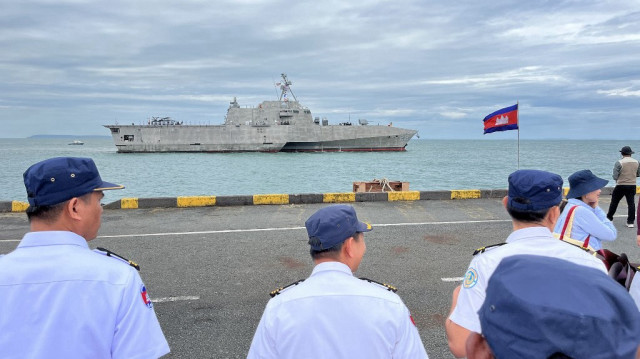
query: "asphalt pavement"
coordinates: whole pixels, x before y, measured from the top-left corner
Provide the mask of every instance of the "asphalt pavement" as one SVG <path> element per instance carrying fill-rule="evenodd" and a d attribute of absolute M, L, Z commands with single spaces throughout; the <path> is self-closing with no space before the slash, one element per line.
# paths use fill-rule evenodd
<path fill-rule="evenodd" d="M 171 353 L 164 358 L 244 358 L 271 290 L 307 277 L 313 268 L 303 222 L 314 212 L 327 204 L 307 204 L 303 205 L 280 205 L 118 210 L 105 210 L 99 237 L 89 243 L 91 247 L 105 247 L 140 264 L 142 277 L 154 302 L 154 307 L 171 348 Z M 412 313 L 430 358 L 452 358 L 446 343 L 444 322 L 449 310 L 452 290 L 458 285 L 476 248 L 504 241 L 512 229 L 510 220 L 499 199 L 474 199 L 352 203 L 361 221 L 372 223 L 374 230 L 366 234 L 367 253 L 356 275 L 395 285 Z M 29 230 L 25 213 L 0 213 L 0 254 L 6 254 L 15 248 L 23 234 Z M 635 243 L 636 230 L 625 227 L 626 204 L 622 200 L 614 222 L 618 230 L 618 239 L 606 247 L 617 253 L 624 252 L 632 259 L 640 260 L 640 250 Z M 601 207 L 607 210 L 610 196 L 601 199 Z"/>

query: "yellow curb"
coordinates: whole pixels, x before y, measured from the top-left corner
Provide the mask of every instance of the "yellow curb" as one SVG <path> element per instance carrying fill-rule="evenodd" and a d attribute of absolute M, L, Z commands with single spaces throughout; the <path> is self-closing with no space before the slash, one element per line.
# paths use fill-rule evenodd
<path fill-rule="evenodd" d="M 420 192 L 418 191 L 398 191 L 396 192 L 388 192 L 388 201 L 411 201 L 420 200 Z"/>
<path fill-rule="evenodd" d="M 16 201 L 12 201 L 12 212 L 25 212 L 29 206 L 29 203 L 27 202 Z"/>
<path fill-rule="evenodd" d="M 344 193 L 324 193 L 323 196 L 323 203 L 338 203 L 351 202 L 355 202 L 355 192 L 348 192 Z"/>
<path fill-rule="evenodd" d="M 481 191 L 479 190 L 452 190 L 451 193 L 451 199 L 477 199 L 481 198 Z"/>
<path fill-rule="evenodd" d="M 214 206 L 216 203 L 216 196 L 178 196 L 177 199 L 177 207 L 195 207 Z"/>
<path fill-rule="evenodd" d="M 138 198 L 122 198 L 121 201 L 121 208 L 124 209 L 137 209 L 138 207 Z"/>
<path fill-rule="evenodd" d="M 262 194 L 260 195 L 253 195 L 253 205 L 262 205 L 283 204 L 289 204 L 289 194 Z"/>

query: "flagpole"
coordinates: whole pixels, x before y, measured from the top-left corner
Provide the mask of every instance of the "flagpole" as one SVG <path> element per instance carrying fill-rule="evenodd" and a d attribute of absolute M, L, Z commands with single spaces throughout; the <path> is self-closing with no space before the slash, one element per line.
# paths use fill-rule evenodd
<path fill-rule="evenodd" d="M 517 101 L 517 123 L 518 127 L 517 132 L 518 132 L 517 139 L 517 168 L 519 171 L 519 147 L 520 149 L 519 142 L 519 119 L 520 121 L 519 112 L 519 101 Z"/>

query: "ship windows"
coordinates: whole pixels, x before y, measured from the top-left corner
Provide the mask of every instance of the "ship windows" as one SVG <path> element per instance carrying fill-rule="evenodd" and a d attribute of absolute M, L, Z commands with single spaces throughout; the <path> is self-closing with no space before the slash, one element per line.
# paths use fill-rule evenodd
<path fill-rule="evenodd" d="M 124 141 L 134 141 L 134 135 L 124 135 L 123 138 Z"/>
<path fill-rule="evenodd" d="M 111 128 L 111 133 L 119 133 L 119 128 Z"/>

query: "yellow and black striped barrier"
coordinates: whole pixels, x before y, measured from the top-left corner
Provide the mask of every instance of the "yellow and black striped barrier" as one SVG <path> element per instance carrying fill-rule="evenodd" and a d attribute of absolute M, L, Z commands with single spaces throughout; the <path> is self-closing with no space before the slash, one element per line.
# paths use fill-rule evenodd
<path fill-rule="evenodd" d="M 506 189 L 491 190 L 467 189 L 465 190 L 418 191 L 372 192 L 349 192 L 327 193 L 295 194 L 267 194 L 224 196 L 209 195 L 205 196 L 160 197 L 156 198 L 123 198 L 117 201 L 104 205 L 104 209 L 134 209 L 157 208 L 181 208 L 219 206 L 266 205 L 277 205 L 323 203 L 346 203 L 384 201 L 450 200 L 460 200 L 490 198 L 501 198 L 508 194 Z M 25 212 L 29 203 L 20 201 L 0 201 L 0 212 Z M 613 187 L 605 187 L 602 195 L 611 194 Z M 569 188 L 563 188 L 563 194 L 567 194 Z"/>

